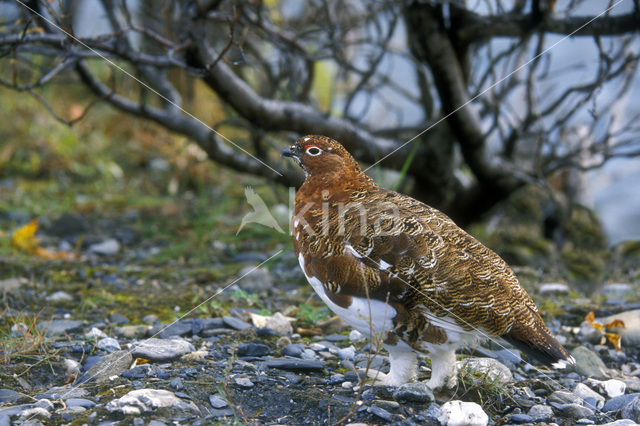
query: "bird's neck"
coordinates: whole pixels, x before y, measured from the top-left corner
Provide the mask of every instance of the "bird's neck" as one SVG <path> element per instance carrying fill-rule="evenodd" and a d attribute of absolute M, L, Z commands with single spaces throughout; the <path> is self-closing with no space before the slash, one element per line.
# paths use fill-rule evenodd
<path fill-rule="evenodd" d="M 338 173 L 311 175 L 307 176 L 303 184 L 297 192 L 295 210 L 299 211 L 304 208 L 307 211 L 312 211 L 318 209 L 326 208 L 326 205 L 335 205 L 341 203 L 348 203 L 351 197 L 354 192 L 373 190 L 377 189 L 377 184 L 359 169 L 357 170 L 349 170 Z"/>

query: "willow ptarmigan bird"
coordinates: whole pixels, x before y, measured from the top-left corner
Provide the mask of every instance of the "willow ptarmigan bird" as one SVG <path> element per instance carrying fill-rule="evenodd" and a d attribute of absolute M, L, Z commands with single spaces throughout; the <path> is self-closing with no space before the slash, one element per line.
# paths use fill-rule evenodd
<path fill-rule="evenodd" d="M 455 349 L 489 338 L 504 340 L 544 363 L 560 368 L 575 361 L 552 335 L 544 323 L 535 304 L 521 286 L 513 272 L 500 257 L 457 226 L 446 215 L 412 198 L 380 187 L 362 171 L 352 156 L 336 141 L 323 136 L 305 136 L 283 151 L 283 155 L 294 158 L 305 172 L 306 179 L 296 194 L 292 228 L 294 247 L 301 267 L 307 279 L 322 300 L 351 326 L 381 343 L 389 353 L 390 369 L 388 374 L 377 373 L 377 384 L 397 386 L 416 379 L 417 353 L 428 353 L 432 364 L 431 377 L 427 384 L 432 389 L 455 386 L 456 382 Z"/>

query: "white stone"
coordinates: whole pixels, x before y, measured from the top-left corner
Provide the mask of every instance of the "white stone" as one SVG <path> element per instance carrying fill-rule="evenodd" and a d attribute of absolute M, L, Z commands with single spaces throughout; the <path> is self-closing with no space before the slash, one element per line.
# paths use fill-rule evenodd
<path fill-rule="evenodd" d="M 291 323 L 293 321 L 295 321 L 295 318 L 286 317 L 282 313 L 278 312 L 268 319 L 265 326 L 274 331 L 281 336 L 293 334 L 293 329 Z"/>
<path fill-rule="evenodd" d="M 591 385 L 597 387 L 598 391 L 605 394 L 610 398 L 616 397 L 624 394 L 626 390 L 626 385 L 624 381 L 613 379 L 602 381 L 592 379 L 588 379 L 588 381 Z"/>
<path fill-rule="evenodd" d="M 108 337 L 103 331 L 95 327 L 94 326 L 91 330 L 86 333 L 85 332 L 85 337 L 90 338 L 102 339 Z"/>
<path fill-rule="evenodd" d="M 111 238 L 95 244 L 91 245 L 88 249 L 88 251 L 95 254 L 104 255 L 113 255 L 119 252 L 120 248 L 119 242 L 115 239 Z"/>
<path fill-rule="evenodd" d="M 573 393 L 574 393 L 583 399 L 592 398 L 596 400 L 596 408 L 600 409 L 604 405 L 605 401 L 604 397 L 593 390 L 586 385 L 582 383 L 578 383 L 574 388 Z"/>
<path fill-rule="evenodd" d="M 458 370 L 462 370 L 465 369 L 477 373 L 491 381 L 497 381 L 500 383 L 508 383 L 513 381 L 513 376 L 509 368 L 497 360 L 492 358 L 470 357 L 457 362 L 456 365 Z"/>
<path fill-rule="evenodd" d="M 56 291 L 48 296 L 46 299 L 49 301 L 53 302 L 60 301 L 69 301 L 73 300 L 73 297 L 69 294 L 63 291 Z"/>
<path fill-rule="evenodd" d="M 561 283 L 544 283 L 540 285 L 539 290 L 540 294 L 566 294 L 570 292 L 570 288 L 567 284 Z"/>
<path fill-rule="evenodd" d="M 138 389 L 130 392 L 120 398 L 110 401 L 105 407 L 108 411 L 113 412 L 118 411 L 126 415 L 130 414 L 137 415 L 154 410 L 158 408 L 174 408 L 193 411 L 199 413 L 199 409 L 191 402 L 184 401 L 179 398 L 172 392 L 166 390 L 154 389 Z"/>
<path fill-rule="evenodd" d="M 365 336 L 357 330 L 353 329 L 349 334 L 349 340 L 353 342 L 357 342 L 362 340 L 365 339 Z"/>
<path fill-rule="evenodd" d="M 458 400 L 452 400 L 454 401 L 449 401 L 442 405 L 441 410 L 441 415 L 437 418 L 444 426 L 486 426 L 488 423 L 488 416 L 482 409 L 480 405 L 472 402 L 466 402 Z"/>
<path fill-rule="evenodd" d="M 120 345 L 116 339 L 109 337 L 107 337 L 100 340 L 96 343 L 96 347 L 109 353 L 115 352 L 121 349 Z"/>

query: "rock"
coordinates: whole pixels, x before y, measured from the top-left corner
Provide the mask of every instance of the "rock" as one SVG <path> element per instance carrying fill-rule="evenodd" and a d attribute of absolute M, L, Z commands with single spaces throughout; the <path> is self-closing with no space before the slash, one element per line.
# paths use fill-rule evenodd
<path fill-rule="evenodd" d="M 143 358 L 158 362 L 168 361 L 179 357 L 195 350 L 194 346 L 190 343 L 184 340 L 174 339 L 161 339 L 152 338 L 134 343 L 131 351 L 131 355 L 136 358 Z"/>
<path fill-rule="evenodd" d="M 167 339 L 176 336 L 185 336 L 191 334 L 193 326 L 191 320 L 182 320 L 167 324 L 160 324 L 153 326 L 150 330 L 150 335 L 156 336 L 162 339 Z"/>
<path fill-rule="evenodd" d="M 633 376 L 629 377 L 626 376 L 622 379 L 624 382 L 627 390 L 631 391 L 632 393 L 640 391 L 640 378 L 638 377 Z"/>
<path fill-rule="evenodd" d="M 109 321 L 113 324 L 120 325 L 127 324 L 130 322 L 128 318 L 124 315 L 118 312 L 113 312 L 109 317 Z"/>
<path fill-rule="evenodd" d="M 242 357 L 259 357 L 266 356 L 271 354 L 271 349 L 267 346 L 263 344 L 249 343 L 245 343 L 237 346 L 236 351 L 237 356 Z"/>
<path fill-rule="evenodd" d="M 388 422 L 392 422 L 392 415 L 386 410 L 380 407 L 373 405 L 375 406 L 372 406 L 368 407 L 367 411 L 372 414 Z"/>
<path fill-rule="evenodd" d="M 5 294 L 10 293 L 21 288 L 22 285 L 28 283 L 28 280 L 21 278 L 10 278 L 8 279 L 0 280 L 0 293 Z"/>
<path fill-rule="evenodd" d="M 241 331 L 246 330 L 252 328 L 252 325 L 246 322 L 234 317 L 228 316 L 224 316 L 223 318 L 224 324 L 236 330 L 240 330 Z"/>
<path fill-rule="evenodd" d="M 23 396 L 22 394 L 10 389 L 0 389 L 0 403 L 4 403 L 6 402 L 13 403 L 15 402 Z"/>
<path fill-rule="evenodd" d="M 146 335 L 149 330 L 149 327 L 144 325 L 128 325 L 117 328 L 118 334 L 126 338 L 133 339 L 142 337 Z"/>
<path fill-rule="evenodd" d="M 51 235 L 59 237 L 74 237 L 84 233 L 89 229 L 88 223 L 82 215 L 75 213 L 66 213 L 53 221 L 47 229 L 47 232 Z"/>
<path fill-rule="evenodd" d="M 92 327 L 90 331 L 84 334 L 85 338 L 91 338 L 100 339 L 108 337 L 103 331 L 96 327 Z"/>
<path fill-rule="evenodd" d="M 254 265 L 250 265 L 243 268 L 238 274 L 239 278 L 236 285 L 248 292 L 256 293 L 267 290 L 273 287 L 274 280 L 269 270 L 263 267 L 257 267 Z"/>
<path fill-rule="evenodd" d="M 63 360 L 63 364 L 65 368 L 65 373 L 70 376 L 71 375 L 77 375 L 81 370 L 81 364 L 75 360 L 73 359 L 66 358 Z"/>
<path fill-rule="evenodd" d="M 348 324 L 338 316 L 333 316 L 333 317 L 320 321 L 316 325 L 322 330 L 325 335 L 336 334 L 346 330 L 350 328 Z"/>
<path fill-rule="evenodd" d="M 39 322 L 37 326 L 40 331 L 48 336 L 73 333 L 79 331 L 84 326 L 84 322 L 79 320 L 57 319 L 53 319 L 55 320 Z"/>
<path fill-rule="evenodd" d="M 613 398 L 624 394 L 626 390 L 626 383 L 620 380 L 612 379 L 604 381 L 600 381 L 593 379 L 588 379 L 589 383 L 597 388 L 599 392 L 606 394 L 609 398 Z"/>
<path fill-rule="evenodd" d="M 209 396 L 209 401 L 211 405 L 214 409 L 219 409 L 227 407 L 228 405 L 227 401 L 219 395 L 218 394 L 214 394 Z"/>
<path fill-rule="evenodd" d="M 355 360 L 356 350 L 354 346 L 350 346 L 348 347 L 339 349 L 337 354 L 340 359 L 343 360 L 347 359 L 353 361 Z"/>
<path fill-rule="evenodd" d="M 353 329 L 349 334 L 348 337 L 351 342 L 358 342 L 364 340 L 366 337 L 361 333 L 357 330 Z"/>
<path fill-rule="evenodd" d="M 510 370 L 506 366 L 495 359 L 491 358 L 470 357 L 456 363 L 459 370 L 464 370 L 471 371 L 483 377 L 487 377 L 488 381 L 496 381 L 499 383 L 508 383 L 513 381 L 513 376 Z"/>
<path fill-rule="evenodd" d="M 110 412 L 120 412 L 126 415 L 139 415 L 145 412 L 149 412 L 161 408 L 167 408 L 199 414 L 200 412 L 196 405 L 191 402 L 184 401 L 176 396 L 173 392 L 157 389 L 139 389 L 131 391 L 120 398 L 113 400 L 106 404 L 105 408 Z"/>
<path fill-rule="evenodd" d="M 514 423 L 518 424 L 525 423 L 532 423 L 535 419 L 529 415 L 525 414 L 513 414 L 509 416 L 509 420 Z"/>
<path fill-rule="evenodd" d="M 133 361 L 132 355 L 127 351 L 117 351 L 103 357 L 92 366 L 81 376 L 76 381 L 77 384 L 93 381 L 100 383 L 108 381 L 110 377 L 119 375 L 123 371 L 129 368 Z"/>
<path fill-rule="evenodd" d="M 570 291 L 570 287 L 564 283 L 551 282 L 549 283 L 544 283 L 540 284 L 539 291 L 540 295 L 563 294 L 568 294 Z"/>
<path fill-rule="evenodd" d="M 623 312 L 600 319 L 596 320 L 602 324 L 607 324 L 612 322 L 615 320 L 620 320 L 624 322 L 625 327 L 619 327 L 607 329 L 608 332 L 612 332 L 621 335 L 621 343 L 623 347 L 628 346 L 640 346 L 640 309 L 636 309 Z"/>
<path fill-rule="evenodd" d="M 396 388 L 393 392 L 393 397 L 400 402 L 417 402 L 422 403 L 431 402 L 435 400 L 433 392 L 424 382 L 413 382 L 404 384 Z"/>
<path fill-rule="evenodd" d="M 100 255 L 106 255 L 104 256 L 114 255 L 118 253 L 120 249 L 120 244 L 116 239 L 110 238 L 99 243 L 93 244 L 88 247 L 88 252 Z"/>
<path fill-rule="evenodd" d="M 326 365 L 325 361 L 319 360 L 304 360 L 293 358 L 276 358 L 265 361 L 265 365 L 270 368 L 274 368 L 292 371 L 315 371 L 324 369 Z"/>
<path fill-rule="evenodd" d="M 620 419 L 622 420 L 617 420 L 613 422 L 605 423 L 598 426 L 636 426 L 639 424 L 629 419 Z"/>
<path fill-rule="evenodd" d="M 504 364 L 508 366 L 516 366 L 522 362 L 522 357 L 521 353 L 517 350 L 513 349 L 502 349 L 495 352 L 498 360 Z"/>
<path fill-rule="evenodd" d="M 291 318 L 284 316 L 282 313 L 278 312 L 268 319 L 266 323 L 266 327 L 276 332 L 276 334 L 281 336 L 290 335 L 294 332 L 290 321 L 295 321 L 295 318 Z"/>
<path fill-rule="evenodd" d="M 602 409 L 602 411 L 608 412 L 613 411 L 618 411 L 624 408 L 628 404 L 636 398 L 640 397 L 640 393 L 635 393 L 631 394 L 627 394 L 612 398 L 606 402 Z"/>
<path fill-rule="evenodd" d="M 529 410 L 528 415 L 532 417 L 534 422 L 543 422 L 548 420 L 552 418 L 554 414 L 552 407 L 547 405 L 537 404 L 532 406 Z"/>
<path fill-rule="evenodd" d="M 281 349 L 281 353 L 283 356 L 300 357 L 305 349 L 304 345 L 300 344 L 290 344 Z"/>
<path fill-rule="evenodd" d="M 563 415 L 563 416 L 576 419 L 580 419 L 585 417 L 589 417 L 594 415 L 594 411 L 587 407 L 585 407 L 579 404 L 573 403 L 569 403 L 560 406 L 560 409 Z"/>
<path fill-rule="evenodd" d="M 632 420 L 637 423 L 640 423 L 640 397 L 635 397 L 632 401 L 625 405 L 623 409 L 621 414 L 623 419 L 628 419 Z"/>
<path fill-rule="evenodd" d="M 120 346 L 117 340 L 113 338 L 108 337 L 98 341 L 96 344 L 96 347 L 109 353 L 115 352 L 121 350 Z"/>
<path fill-rule="evenodd" d="M 23 420 L 29 419 L 30 420 L 34 418 L 47 419 L 51 417 L 51 413 L 44 408 L 40 407 L 31 407 L 33 408 L 28 408 L 24 410 L 19 413 L 20 419 Z"/>
<path fill-rule="evenodd" d="M 444 426 L 462 426 L 466 425 L 485 426 L 488 424 L 488 416 L 482 409 L 480 405 L 472 402 L 465 402 L 457 400 L 449 401 L 442 405 L 441 410 L 442 412 L 438 419 Z"/>
<path fill-rule="evenodd" d="M 634 289 L 632 285 L 628 283 L 611 283 L 603 286 L 600 293 L 607 298 L 624 298 L 628 296 L 632 296 L 634 293 Z"/>
<path fill-rule="evenodd" d="M 577 373 L 583 376 L 601 379 L 607 378 L 608 374 L 607 368 L 601 358 L 594 352 L 584 346 L 579 346 L 571 352 L 576 361 L 574 368 Z"/>
<path fill-rule="evenodd" d="M 550 403 L 560 404 L 560 405 L 569 403 L 582 404 L 584 400 L 579 396 L 572 392 L 566 391 L 555 391 L 547 398 L 547 402 Z"/>
<path fill-rule="evenodd" d="M 89 392 L 84 388 L 67 385 L 59 387 L 55 386 L 44 392 L 36 395 L 36 399 L 62 400 L 66 400 L 70 398 L 82 398 L 88 396 Z"/>
<path fill-rule="evenodd" d="M 245 388 L 251 388 L 255 385 L 254 384 L 249 378 L 243 377 L 236 377 L 235 379 L 234 377 L 234 382 L 239 386 Z"/>
<path fill-rule="evenodd" d="M 47 296 L 46 300 L 52 302 L 66 301 L 70 301 L 74 298 L 69 294 L 63 291 L 57 291 Z"/>
<path fill-rule="evenodd" d="M 65 400 L 65 405 L 68 407 L 82 407 L 86 409 L 90 409 L 96 406 L 96 403 L 90 400 L 81 398 L 70 398 Z"/>
<path fill-rule="evenodd" d="M 184 389 L 184 386 L 182 381 L 181 378 L 174 378 L 169 383 L 172 388 L 178 391 L 180 391 Z"/>
<path fill-rule="evenodd" d="M 233 409 L 229 408 L 225 408 L 221 409 L 214 409 L 209 411 L 208 413 L 212 418 L 225 417 L 234 416 L 235 414 Z"/>
<path fill-rule="evenodd" d="M 595 407 L 598 409 L 602 408 L 605 402 L 605 398 L 601 395 L 594 391 L 586 385 L 582 383 L 578 383 L 574 388 L 573 393 L 581 398 L 586 401 L 588 397 L 596 400 Z"/>

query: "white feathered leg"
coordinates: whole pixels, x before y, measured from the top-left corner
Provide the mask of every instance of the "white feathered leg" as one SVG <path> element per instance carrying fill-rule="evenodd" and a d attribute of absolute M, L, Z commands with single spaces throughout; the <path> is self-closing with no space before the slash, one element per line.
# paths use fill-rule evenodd
<path fill-rule="evenodd" d="M 457 374 L 455 350 L 439 350 L 430 353 L 431 367 L 431 379 L 426 383 L 429 388 L 434 389 L 445 388 L 449 389 L 454 388 L 457 384 Z"/>
<path fill-rule="evenodd" d="M 407 346 L 402 344 L 395 346 L 390 346 L 384 345 L 385 349 L 389 352 L 390 370 L 387 375 L 376 370 L 369 370 L 367 375 L 375 379 L 374 385 L 383 386 L 399 386 L 415 380 L 417 373 L 417 365 L 418 361 L 416 352 Z"/>

